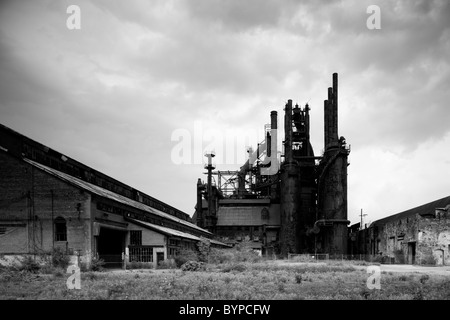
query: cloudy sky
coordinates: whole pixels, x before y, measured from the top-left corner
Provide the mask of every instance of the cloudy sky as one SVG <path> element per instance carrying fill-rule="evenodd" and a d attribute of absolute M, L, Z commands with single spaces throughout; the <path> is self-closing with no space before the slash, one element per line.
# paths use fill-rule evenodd
<path fill-rule="evenodd" d="M 270 110 L 277 110 L 281 128 L 284 105 L 289 98 L 303 106 L 307 101 L 311 107 L 312 127 L 312 142 L 316 155 L 323 150 L 323 104 L 334 72 L 339 73 L 339 135 L 345 136 L 351 147 L 349 174 L 349 220 L 358 223 L 361 207 L 367 215 L 365 223 L 450 195 L 450 1 L 359 1 L 230 0 L 130 1 L 25 0 L 20 1 L 0 1 L 0 123 L 180 209 L 191 215 L 194 211 L 197 178 L 205 179 L 202 161 L 203 149 L 216 148 L 216 166 L 222 170 L 238 169 L 245 157 L 245 147 L 258 139 L 270 119 Z M 380 29 L 369 29 L 366 22 L 375 16 L 366 10 L 371 4 L 380 7 Z M 76 20 L 67 9 L 71 4 L 80 7 L 80 29 L 68 29 Z"/>

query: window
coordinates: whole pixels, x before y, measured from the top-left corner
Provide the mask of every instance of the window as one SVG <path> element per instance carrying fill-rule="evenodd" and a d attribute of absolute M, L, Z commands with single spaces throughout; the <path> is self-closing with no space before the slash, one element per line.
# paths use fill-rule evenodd
<path fill-rule="evenodd" d="M 153 248 L 148 246 L 140 246 L 138 247 L 129 247 L 129 256 L 130 262 L 134 261 L 139 262 L 153 262 Z"/>
<path fill-rule="evenodd" d="M 67 230 L 66 221 L 65 219 L 61 217 L 57 217 L 54 221 L 55 241 L 67 241 Z"/>
<path fill-rule="evenodd" d="M 142 231 L 140 230 L 131 230 L 130 233 L 130 245 L 133 245 L 138 246 L 142 245 Z"/>

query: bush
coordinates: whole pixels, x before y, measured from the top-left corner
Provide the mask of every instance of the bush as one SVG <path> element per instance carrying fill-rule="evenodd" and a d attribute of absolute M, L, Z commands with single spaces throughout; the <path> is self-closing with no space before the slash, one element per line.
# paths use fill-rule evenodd
<path fill-rule="evenodd" d="M 21 262 L 20 266 L 17 268 L 21 271 L 24 271 L 31 272 L 35 273 L 39 271 L 41 267 L 39 263 L 37 262 L 36 262 L 35 258 L 30 256 L 26 256 Z"/>
<path fill-rule="evenodd" d="M 54 247 L 51 253 L 51 260 L 53 267 L 61 268 L 66 269 L 68 266 L 70 262 L 70 258 L 63 249 L 59 247 Z"/>
<path fill-rule="evenodd" d="M 235 250 L 231 249 L 223 249 L 211 248 L 209 256 L 209 262 L 212 263 L 220 264 L 225 263 L 230 263 L 234 261 L 235 259 Z"/>
<path fill-rule="evenodd" d="M 210 241 L 205 239 L 200 239 L 202 240 L 197 243 L 198 253 L 199 251 L 198 256 L 199 260 L 203 262 L 208 262 L 210 251 Z"/>
<path fill-rule="evenodd" d="M 175 259 L 169 259 L 159 262 L 158 266 L 158 269 L 173 269 L 177 268 L 177 266 L 174 260 Z"/>
<path fill-rule="evenodd" d="M 100 259 L 94 255 L 91 256 L 91 261 L 90 263 L 81 261 L 80 264 L 80 269 L 82 272 L 95 271 L 104 271 L 104 267 L 105 263 L 103 259 Z"/>
<path fill-rule="evenodd" d="M 176 266 L 179 268 L 184 264 L 189 261 L 197 261 L 199 260 L 197 254 L 197 253 L 192 250 L 188 249 L 182 249 L 175 255 L 174 259 Z"/>
<path fill-rule="evenodd" d="M 425 284 L 426 281 L 430 279 L 430 276 L 427 274 L 425 274 L 421 276 L 419 280 L 421 284 Z"/>
<path fill-rule="evenodd" d="M 242 263 L 234 263 L 229 265 L 227 265 L 224 269 L 223 267 L 222 272 L 232 272 L 230 271 L 242 272 L 246 270 L 248 268 Z"/>
<path fill-rule="evenodd" d="M 188 261 L 181 266 L 181 270 L 186 271 L 200 271 L 205 270 L 205 266 L 203 262 L 195 261 Z"/>

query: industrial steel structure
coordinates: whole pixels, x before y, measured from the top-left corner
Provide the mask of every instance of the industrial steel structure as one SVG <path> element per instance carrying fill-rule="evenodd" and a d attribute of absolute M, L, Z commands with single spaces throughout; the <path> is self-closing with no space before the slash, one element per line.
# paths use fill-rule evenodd
<path fill-rule="evenodd" d="M 332 87 L 328 88 L 328 97 L 324 104 L 324 153 L 320 156 L 315 155 L 310 140 L 310 109 L 308 103 L 302 108 L 288 100 L 285 106 L 283 153 L 278 157 L 277 139 L 278 129 L 276 110 L 270 113 L 271 123 L 265 127 L 265 139 L 257 146 L 256 150 L 248 149 L 249 158 L 239 171 L 216 171 L 211 161 L 212 155 L 208 155 L 209 162 L 206 166 L 208 179 L 206 184 L 198 178 L 197 187 L 197 202 L 194 220 L 197 225 L 214 233 L 230 243 L 248 240 L 251 246 L 266 254 L 276 253 L 283 255 L 290 253 L 328 253 L 341 254 L 347 252 L 347 174 L 349 148 L 344 138 L 338 136 L 338 75 L 334 72 L 332 80 Z M 216 184 L 212 184 L 212 175 L 217 175 Z"/>

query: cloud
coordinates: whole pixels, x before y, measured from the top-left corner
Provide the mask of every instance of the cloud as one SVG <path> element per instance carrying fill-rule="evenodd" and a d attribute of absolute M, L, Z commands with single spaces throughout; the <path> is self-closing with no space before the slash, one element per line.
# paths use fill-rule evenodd
<path fill-rule="evenodd" d="M 169 159 L 174 145 L 170 138 L 173 131 L 182 128 L 192 131 L 196 121 L 201 121 L 204 127 L 239 133 L 263 128 L 270 120 L 270 110 L 278 110 L 280 128 L 283 122 L 283 108 L 288 98 L 301 105 L 310 102 L 313 146 L 318 155 L 323 147 L 323 105 L 333 72 L 339 72 L 339 134 L 344 135 L 352 146 L 355 167 L 349 171 L 355 177 L 364 176 L 367 182 L 376 177 L 386 177 L 384 171 L 389 171 L 390 184 L 378 182 L 373 185 L 352 185 L 382 197 L 386 189 L 404 193 L 398 182 L 406 177 L 406 173 L 393 179 L 396 160 L 404 164 L 407 157 L 420 158 L 423 151 L 437 158 L 438 150 L 429 146 L 442 144 L 449 132 L 450 114 L 448 110 L 450 78 L 450 4 L 446 1 L 282 1 L 139 1 L 72 1 L 81 7 L 81 30 L 74 31 L 66 29 L 66 2 L 42 0 L 38 1 L 2 2 L 0 13 L 0 116 L 4 124 L 144 191 L 191 212 L 195 198 L 195 180 L 203 175 L 201 165 L 177 166 Z M 381 8 L 381 30 L 370 30 L 366 28 L 367 8 L 372 3 Z M 364 174 L 369 167 L 355 165 L 368 158 L 373 167 L 373 178 Z M 407 167 L 414 171 L 420 164 L 415 159 Z M 384 169 L 377 165 L 376 158 L 381 156 Z M 172 192 L 185 196 L 173 199 Z M 353 204 L 362 200 L 352 197 Z M 365 198 L 354 189 L 353 194 Z"/>

